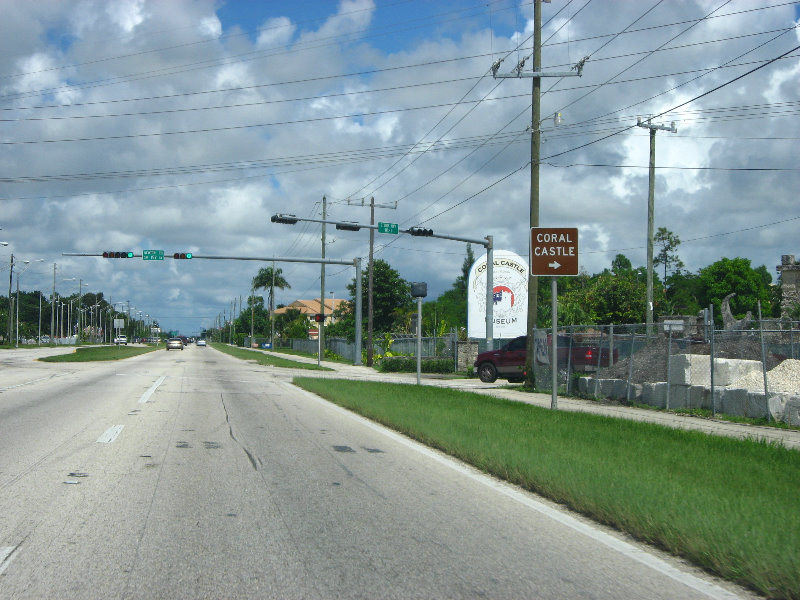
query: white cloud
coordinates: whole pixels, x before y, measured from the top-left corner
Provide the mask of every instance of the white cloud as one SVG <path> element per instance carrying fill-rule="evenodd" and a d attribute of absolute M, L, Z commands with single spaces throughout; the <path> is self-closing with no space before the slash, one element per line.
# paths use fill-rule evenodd
<path fill-rule="evenodd" d="M 268 48 L 281 47 L 287 45 L 291 40 L 297 27 L 286 17 L 278 17 L 269 19 L 261 26 L 257 42 L 257 46 L 261 48 Z"/>
<path fill-rule="evenodd" d="M 130 33 L 139 25 L 149 17 L 145 8 L 145 0 L 115 0 L 106 5 L 106 11 L 113 24 L 115 24 L 125 33 Z"/>
<path fill-rule="evenodd" d="M 200 20 L 198 28 L 199 31 L 202 36 L 207 37 L 215 38 L 220 36 L 222 32 L 222 25 L 219 19 L 216 15 L 204 17 Z"/>

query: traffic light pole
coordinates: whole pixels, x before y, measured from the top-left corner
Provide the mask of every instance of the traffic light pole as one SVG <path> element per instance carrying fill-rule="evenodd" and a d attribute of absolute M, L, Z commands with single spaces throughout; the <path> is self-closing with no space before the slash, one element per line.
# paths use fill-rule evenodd
<path fill-rule="evenodd" d="M 354 266 L 356 270 L 356 290 L 355 323 L 355 348 L 354 365 L 358 366 L 362 364 L 361 355 L 361 333 L 362 329 L 361 320 L 362 316 L 361 283 L 362 264 L 360 256 L 350 260 L 311 258 L 279 257 L 248 257 L 226 256 L 208 256 L 192 254 L 192 260 L 228 260 L 270 262 L 289 262 Z M 74 256 L 103 257 L 102 253 L 62 253 L 62 256 Z"/>
<path fill-rule="evenodd" d="M 398 232 L 418 237 L 430 237 L 463 242 L 484 246 L 487 251 L 486 314 L 486 337 L 488 350 L 493 349 L 493 236 L 489 235 L 482 239 L 477 239 L 439 234 L 435 234 L 432 230 L 416 227 L 406 229 L 398 229 Z M 294 224 L 301 221 L 306 222 L 316 222 L 335 225 L 340 230 L 358 231 L 362 228 L 372 230 L 379 229 L 381 225 L 355 223 L 346 221 L 321 220 L 310 218 L 303 218 L 285 214 L 276 214 L 271 218 L 272 222 L 284 224 Z"/>

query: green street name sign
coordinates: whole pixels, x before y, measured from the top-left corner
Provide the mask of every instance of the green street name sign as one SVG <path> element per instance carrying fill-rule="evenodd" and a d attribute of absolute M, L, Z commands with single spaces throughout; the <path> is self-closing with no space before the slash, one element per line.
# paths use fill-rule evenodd
<path fill-rule="evenodd" d="M 142 250 L 142 256 L 143 260 L 164 260 L 164 250 Z"/>
<path fill-rule="evenodd" d="M 400 233 L 399 232 L 398 224 L 392 223 L 378 222 L 378 233 L 396 234 Z"/>

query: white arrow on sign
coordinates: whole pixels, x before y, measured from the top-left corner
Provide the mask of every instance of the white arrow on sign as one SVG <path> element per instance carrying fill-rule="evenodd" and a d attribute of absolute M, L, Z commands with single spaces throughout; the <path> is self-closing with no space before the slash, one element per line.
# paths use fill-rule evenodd
<path fill-rule="evenodd" d="M 560 268 L 561 265 L 557 262 L 554 261 L 554 262 L 548 264 L 549 267 L 553 269 L 557 269 Z"/>

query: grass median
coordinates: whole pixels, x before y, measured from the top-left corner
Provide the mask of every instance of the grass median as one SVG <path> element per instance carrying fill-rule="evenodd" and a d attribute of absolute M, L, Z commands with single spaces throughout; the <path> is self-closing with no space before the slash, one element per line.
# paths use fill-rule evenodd
<path fill-rule="evenodd" d="M 240 359 L 245 360 L 251 360 L 255 361 L 259 364 L 287 368 L 332 371 L 327 367 L 322 367 L 312 363 L 307 363 L 286 359 L 268 354 L 258 350 L 254 350 L 232 346 L 220 343 L 211 343 L 212 347 L 218 350 Z"/>
<path fill-rule="evenodd" d="M 742 440 L 583 413 L 560 412 L 472 393 L 425 386 L 308 378 L 295 378 L 299 386 L 497 476 L 566 505 L 575 510 L 689 560 L 711 572 L 751 588 L 769 597 L 800 599 L 800 452 L 761 442 Z"/>
<path fill-rule="evenodd" d="M 82 362 L 103 361 L 120 360 L 154 351 L 161 348 L 158 346 L 93 346 L 91 347 L 78 347 L 73 353 L 57 355 L 40 358 L 39 361 L 50 362 Z"/>

